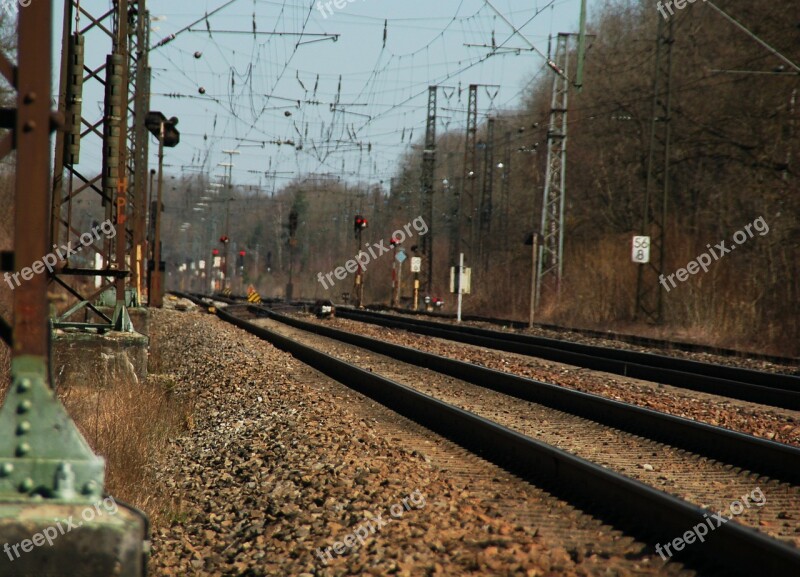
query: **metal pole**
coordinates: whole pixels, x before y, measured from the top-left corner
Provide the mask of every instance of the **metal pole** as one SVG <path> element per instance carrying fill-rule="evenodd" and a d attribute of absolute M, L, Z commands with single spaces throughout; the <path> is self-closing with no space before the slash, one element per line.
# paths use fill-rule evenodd
<path fill-rule="evenodd" d="M 419 303 L 419 288 L 420 284 L 419 277 L 419 273 L 415 271 L 414 276 L 414 280 L 413 303 L 413 310 L 417 311 Z"/>
<path fill-rule="evenodd" d="M 396 306 L 400 306 L 402 302 L 402 270 L 403 268 L 402 263 L 399 263 L 397 277 L 397 289 Z"/>
<path fill-rule="evenodd" d="M 145 233 L 146 214 L 148 210 L 147 196 L 148 144 L 149 139 L 145 119 L 149 106 L 149 95 L 148 82 L 149 76 L 148 55 L 149 51 L 148 40 L 149 14 L 146 8 L 146 0 L 138 0 L 135 34 L 130 35 L 136 49 L 132 59 L 135 63 L 133 147 L 131 151 L 134 169 L 133 174 L 133 241 L 131 247 L 130 267 L 131 273 L 130 283 L 135 289 L 137 307 L 142 304 L 143 281 L 145 273 L 143 264 L 147 261 L 145 249 Z"/>
<path fill-rule="evenodd" d="M 60 240 L 60 229 L 62 217 L 62 210 L 64 163 L 66 139 L 66 131 L 60 130 L 56 132 L 55 139 L 54 167 L 52 185 L 52 211 L 50 223 L 51 227 L 51 241 L 57 244 Z M 73 4 L 71 0 L 64 0 L 64 10 L 62 38 L 61 70 L 59 88 L 58 111 L 67 121 L 72 120 L 68 116 L 67 96 L 68 68 L 70 63 L 69 54 L 70 36 Z"/>
<path fill-rule="evenodd" d="M 642 318 L 649 323 L 661 323 L 663 313 L 663 294 L 658 281 L 663 269 L 664 259 L 666 214 L 669 191 L 671 104 L 672 48 L 674 40 L 672 20 L 665 22 L 659 17 L 658 24 L 655 57 L 655 70 L 653 82 L 652 112 L 650 130 L 650 139 L 647 165 L 642 234 L 651 236 L 651 262 L 639 266 L 637 277 L 637 288 L 634 321 Z M 660 174 L 658 166 L 661 162 Z"/>
<path fill-rule="evenodd" d="M 253 269 L 252 277 L 253 278 L 249 279 L 251 283 L 255 285 L 257 283 L 259 274 L 259 244 L 257 243 L 255 247 L 255 257 Z"/>
<path fill-rule="evenodd" d="M 162 276 L 160 264 L 161 260 L 161 222 L 163 182 L 163 154 L 165 130 L 165 124 L 162 120 L 160 124 L 158 162 L 159 160 L 158 177 L 157 200 L 155 210 L 154 221 L 153 274 L 152 293 L 149 297 L 149 302 L 151 307 L 159 307 L 163 306 L 163 299 Z"/>
<path fill-rule="evenodd" d="M 530 301 L 529 328 L 533 328 L 535 315 L 537 288 L 537 263 L 536 263 L 538 248 L 538 234 L 534 231 L 532 242 L 532 259 L 531 278 Z"/>
<path fill-rule="evenodd" d="M 113 252 L 117 270 L 126 271 L 128 264 L 127 254 L 128 228 L 128 150 L 127 144 L 128 136 L 128 85 L 130 60 L 128 54 L 129 2 L 117 0 L 116 13 L 116 33 L 112 58 L 118 57 L 121 65 L 119 71 L 120 86 L 116 89 L 119 102 L 118 143 L 116 194 L 114 205 L 117 232 Z M 127 310 L 126 295 L 127 280 L 125 276 L 118 276 L 115 282 L 116 287 L 116 303 L 113 319 L 114 329 L 118 331 L 133 332 L 133 327 Z M 108 138 L 114 138 L 113 131 Z M 114 104 L 113 97 L 110 104 Z"/>
<path fill-rule="evenodd" d="M 436 146 L 437 96 L 438 86 L 429 86 L 426 128 L 425 145 L 422 156 L 421 185 L 420 190 L 422 197 L 422 213 L 427 222 L 429 229 L 428 233 L 422 238 L 421 249 L 421 255 L 424 261 L 423 278 L 428 296 L 432 295 L 433 269 L 433 214 L 434 180 L 436 165 Z"/>
<path fill-rule="evenodd" d="M 223 150 L 222 152 L 230 157 L 227 166 L 228 171 L 227 184 L 226 219 L 225 230 L 226 243 L 224 243 L 224 281 L 223 288 L 232 290 L 233 286 L 229 279 L 229 260 L 230 232 L 229 227 L 230 207 L 229 203 L 231 199 L 232 189 L 232 173 L 233 165 L 232 160 L 234 154 L 240 154 L 238 150 Z"/>
<path fill-rule="evenodd" d="M 575 86 L 579 94 L 581 92 L 583 83 L 583 76 L 585 52 L 586 22 L 586 0 L 581 0 L 580 17 L 578 44 L 577 70 L 576 73 Z"/>
<path fill-rule="evenodd" d="M 293 298 L 293 274 L 294 252 L 294 246 L 292 242 L 289 248 L 289 281 L 287 286 L 286 297 L 287 302 L 291 302 Z M 292 241 L 295 239 L 291 239 Z"/>
<path fill-rule="evenodd" d="M 147 204 L 146 239 L 144 252 L 146 263 L 153 259 L 153 246 L 155 219 L 152 213 L 154 188 L 153 181 L 156 173 L 156 169 L 150 169 L 150 173 L 148 193 Z M 150 302 L 153 285 L 153 272 L 147 265 L 147 287 L 148 303 Z"/>
<path fill-rule="evenodd" d="M 226 289 L 231 288 L 229 281 L 229 254 L 230 238 L 229 234 L 230 214 L 230 196 L 226 200 L 226 211 L 225 230 L 224 235 L 226 240 L 223 244 L 223 290 Z M 230 176 L 229 178 L 229 184 L 230 182 Z M 228 187 L 230 189 L 230 183 Z"/>
<path fill-rule="evenodd" d="M 459 264 L 455 280 L 455 286 L 457 294 L 457 322 L 460 323 L 462 319 L 462 301 L 463 297 L 462 284 L 462 278 L 464 266 L 464 254 L 460 252 L 459 260 Z"/>
<path fill-rule="evenodd" d="M 392 272 L 392 280 L 390 298 L 390 306 L 397 306 L 396 290 L 397 288 L 397 268 L 396 251 L 396 247 L 393 247 Z"/>
<path fill-rule="evenodd" d="M 363 298 L 364 270 L 363 266 L 359 263 L 354 280 L 354 288 L 356 303 L 356 308 L 362 308 L 363 304 Z M 357 250 L 359 250 L 362 245 L 362 229 L 356 230 Z"/>

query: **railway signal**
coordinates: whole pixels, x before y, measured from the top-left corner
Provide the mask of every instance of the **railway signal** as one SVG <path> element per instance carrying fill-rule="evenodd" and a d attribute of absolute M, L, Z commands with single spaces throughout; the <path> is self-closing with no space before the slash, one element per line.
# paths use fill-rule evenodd
<path fill-rule="evenodd" d="M 354 221 L 354 231 L 358 234 L 362 230 L 368 227 L 368 220 L 361 215 L 356 215 Z"/>
<path fill-rule="evenodd" d="M 361 309 L 363 298 L 363 281 L 364 267 L 360 264 L 356 271 L 354 279 L 354 291 L 356 298 L 356 306 Z M 361 235 L 364 229 L 368 228 L 368 222 L 366 218 L 359 214 L 356 214 L 354 218 L 354 226 L 355 238 L 357 241 L 357 249 L 360 250 L 362 245 L 361 240 Z"/>

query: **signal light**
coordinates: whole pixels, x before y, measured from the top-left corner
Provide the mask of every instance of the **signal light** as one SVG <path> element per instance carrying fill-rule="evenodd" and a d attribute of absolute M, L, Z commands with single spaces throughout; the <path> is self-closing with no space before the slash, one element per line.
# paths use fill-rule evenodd
<path fill-rule="evenodd" d="M 219 250 L 215 248 L 213 249 L 212 250 L 212 255 L 214 256 L 218 256 L 219 254 Z"/>
<path fill-rule="evenodd" d="M 360 215 L 356 215 L 354 221 L 354 228 L 356 231 L 364 229 L 368 227 L 368 223 L 367 219 Z"/>
<path fill-rule="evenodd" d="M 394 247 L 402 242 L 397 238 L 393 236 L 390 240 L 390 246 L 393 247 Z"/>
<path fill-rule="evenodd" d="M 244 250 L 240 250 L 239 252 L 239 256 L 245 257 L 244 256 L 246 255 L 246 251 Z"/>
<path fill-rule="evenodd" d="M 224 235 L 223 234 L 220 238 L 220 242 L 223 243 L 228 243 L 229 241 L 229 237 Z"/>

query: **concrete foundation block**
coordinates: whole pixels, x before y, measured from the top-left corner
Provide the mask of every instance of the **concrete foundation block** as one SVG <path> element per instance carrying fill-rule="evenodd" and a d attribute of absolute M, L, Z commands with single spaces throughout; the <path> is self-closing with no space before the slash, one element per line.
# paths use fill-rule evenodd
<path fill-rule="evenodd" d="M 139 333 L 108 332 L 102 335 L 83 332 L 57 330 L 53 336 L 52 347 L 53 368 L 56 387 L 92 383 L 133 382 L 143 382 L 147 375 L 147 366 L 149 338 Z"/>
<path fill-rule="evenodd" d="M 146 522 L 140 514 L 114 502 L 108 497 L 94 505 L 57 504 L 28 502 L 24 503 L 0 503 L 0 575 L 8 577 L 142 577 L 145 573 L 149 545 Z M 115 507 L 105 507 L 110 499 Z"/>

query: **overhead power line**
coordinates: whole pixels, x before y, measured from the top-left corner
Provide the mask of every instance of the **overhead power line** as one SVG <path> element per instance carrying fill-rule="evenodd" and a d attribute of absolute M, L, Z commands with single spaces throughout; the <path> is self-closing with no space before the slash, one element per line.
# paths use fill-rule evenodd
<path fill-rule="evenodd" d="M 705 3 L 709 5 L 734 25 L 756 41 L 774 55 L 790 66 L 800 74 L 800 67 L 787 57 L 774 48 L 731 16 L 729 15 L 717 6 L 710 0 L 705 0 Z"/>
<path fill-rule="evenodd" d="M 229 0 L 229 1 L 208 13 L 207 13 L 202 17 L 198 19 L 174 33 L 164 38 L 151 48 L 152 51 L 172 41 L 180 34 L 188 30 L 193 26 L 205 20 L 227 7 L 236 2 L 238 0 Z"/>

